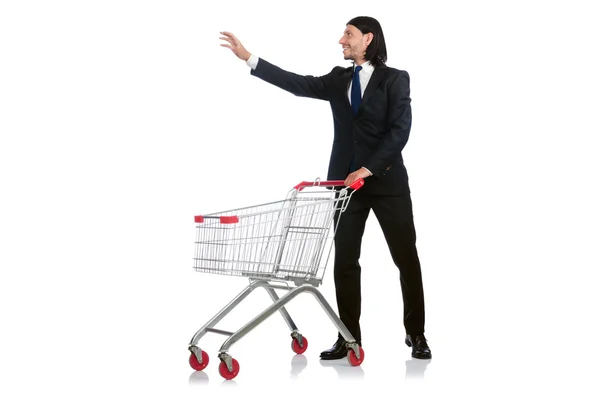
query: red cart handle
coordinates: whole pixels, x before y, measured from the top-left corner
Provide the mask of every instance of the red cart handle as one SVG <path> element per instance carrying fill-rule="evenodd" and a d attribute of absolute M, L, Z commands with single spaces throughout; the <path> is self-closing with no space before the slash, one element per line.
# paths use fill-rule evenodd
<path fill-rule="evenodd" d="M 332 181 L 320 181 L 308 182 L 304 181 L 295 186 L 294 189 L 301 191 L 305 187 L 321 186 L 328 187 L 334 187 L 345 186 L 344 180 L 334 180 Z M 354 182 L 350 185 L 348 187 L 352 189 L 357 190 L 361 188 L 364 184 L 364 179 L 360 178 Z"/>

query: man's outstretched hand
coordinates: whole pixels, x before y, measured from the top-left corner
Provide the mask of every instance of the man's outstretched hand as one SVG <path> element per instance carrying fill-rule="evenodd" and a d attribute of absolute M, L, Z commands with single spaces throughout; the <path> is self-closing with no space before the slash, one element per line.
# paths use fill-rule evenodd
<path fill-rule="evenodd" d="M 223 36 L 219 38 L 227 42 L 227 44 L 221 44 L 221 46 L 228 48 L 239 58 L 245 61 L 249 59 L 251 54 L 248 52 L 237 38 L 236 36 L 229 32 L 219 32 Z"/>

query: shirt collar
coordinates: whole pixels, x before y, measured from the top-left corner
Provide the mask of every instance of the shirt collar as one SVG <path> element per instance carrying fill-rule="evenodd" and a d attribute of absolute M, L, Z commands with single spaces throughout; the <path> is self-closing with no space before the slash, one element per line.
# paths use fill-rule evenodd
<path fill-rule="evenodd" d="M 370 63 L 372 62 L 367 61 L 361 65 L 362 67 L 361 73 L 363 71 L 367 73 L 367 74 L 371 74 L 373 72 L 374 68 L 374 66 Z M 353 70 L 354 70 L 356 66 L 353 66 Z"/>

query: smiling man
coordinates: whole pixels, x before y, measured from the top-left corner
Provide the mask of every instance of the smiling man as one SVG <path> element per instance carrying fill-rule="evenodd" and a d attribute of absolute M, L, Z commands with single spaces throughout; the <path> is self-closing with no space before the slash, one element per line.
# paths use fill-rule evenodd
<path fill-rule="evenodd" d="M 368 215 L 372 209 L 383 232 L 393 260 L 398 269 L 403 298 L 403 302 L 382 302 L 386 309 L 382 312 L 399 315 L 401 306 L 406 334 L 405 342 L 412 350 L 413 358 L 431 359 L 431 352 L 424 335 L 425 311 L 421 269 L 416 247 L 416 239 L 408 177 L 402 154 L 409 137 L 412 121 L 409 76 L 407 72 L 386 66 L 387 52 L 383 31 L 378 21 L 370 17 L 360 16 L 348 21 L 339 43 L 342 47 L 344 59 L 354 63 L 348 68 L 336 66 L 327 74 L 319 77 L 299 75 L 282 69 L 247 51 L 234 34 L 221 31 L 224 48 L 229 48 L 239 58 L 247 62 L 252 75 L 295 95 L 328 101 L 331 107 L 334 124 L 334 136 L 327 179 L 332 180 L 344 180 L 347 185 L 362 177 L 365 181 L 364 187 L 354 193 L 346 210 L 335 220 L 338 224 L 335 241 L 334 278 L 339 318 L 362 346 L 362 336 L 359 322 L 361 311 L 361 268 L 359 262 L 362 238 Z M 345 358 L 349 349 L 340 334 L 333 347 L 321 353 L 321 359 L 326 360 Z M 392 332 L 390 345 L 395 347 L 396 341 Z"/>

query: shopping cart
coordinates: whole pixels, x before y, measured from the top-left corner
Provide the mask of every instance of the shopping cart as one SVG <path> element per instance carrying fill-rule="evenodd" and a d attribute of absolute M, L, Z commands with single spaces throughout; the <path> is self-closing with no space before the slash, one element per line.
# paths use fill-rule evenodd
<path fill-rule="evenodd" d="M 309 345 L 307 339 L 301 334 L 284 306 L 300 293 L 307 292 L 314 296 L 345 340 L 348 351 L 347 359 L 352 366 L 359 366 L 363 361 L 365 353 L 317 288 L 321 284 L 331 249 L 336 227 L 336 215 L 345 210 L 354 192 L 364 185 L 362 178 L 346 188 L 343 181 L 303 182 L 292 188 L 284 200 L 205 215 L 195 216 L 197 232 L 194 267 L 199 272 L 245 277 L 249 278 L 249 285 L 202 327 L 192 338 L 189 346 L 190 354 L 189 363 L 193 369 L 201 371 L 209 364 L 208 354 L 197 346 L 198 342 L 206 333 L 210 332 L 228 336 L 218 352 L 220 375 L 228 380 L 236 377 L 239 371 L 239 362 L 228 353 L 230 347 L 276 311 L 280 312 L 291 331 L 291 348 L 297 354 L 303 354 Z M 264 288 L 272 299 L 273 303 L 245 325 L 234 332 L 214 328 L 229 312 L 258 287 Z M 280 298 L 274 289 L 282 289 L 288 292 Z"/>

